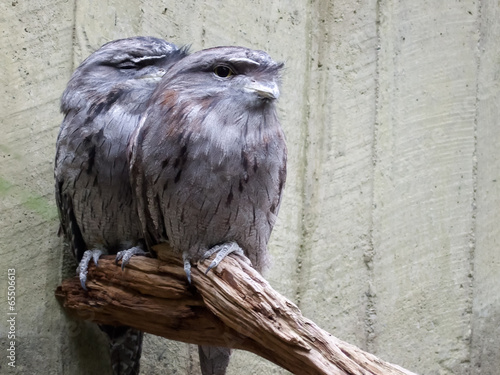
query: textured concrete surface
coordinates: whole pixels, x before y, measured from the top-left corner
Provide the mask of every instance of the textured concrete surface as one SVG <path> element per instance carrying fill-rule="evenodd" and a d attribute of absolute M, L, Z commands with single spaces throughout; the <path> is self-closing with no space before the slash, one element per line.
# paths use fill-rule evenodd
<path fill-rule="evenodd" d="M 56 135 L 62 118 L 58 109 L 60 96 L 75 66 L 107 40 L 136 35 L 156 35 L 179 45 L 191 44 L 193 50 L 224 44 L 242 45 L 268 51 L 271 56 L 286 63 L 279 108 L 289 147 L 288 181 L 279 219 L 270 244 L 274 262 L 267 276 L 274 288 L 298 303 L 304 314 L 335 335 L 420 374 L 497 374 L 500 367 L 500 209 L 500 3 L 492 1 L 324 1 L 138 1 L 16 1 L 1 2 L 0 199 L 0 345 L 3 354 L 10 348 L 7 295 L 8 268 L 16 270 L 16 368 L 10 368 L 5 354 L 0 355 L 0 373 L 79 374 L 102 373 L 109 360 L 99 331 L 92 325 L 67 318 L 52 295 L 61 279 L 73 273 L 74 266 L 57 237 L 57 215 L 54 203 L 52 170 Z M 196 347 L 172 342 L 149 335 L 144 342 L 142 374 L 199 374 Z M 252 354 L 236 351 L 228 374 L 286 374 L 287 372 Z"/>

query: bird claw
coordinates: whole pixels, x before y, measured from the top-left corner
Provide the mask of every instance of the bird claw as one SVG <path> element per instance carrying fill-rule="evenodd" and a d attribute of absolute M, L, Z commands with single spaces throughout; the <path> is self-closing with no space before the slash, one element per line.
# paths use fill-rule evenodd
<path fill-rule="evenodd" d="M 205 273 L 206 274 L 213 268 L 217 266 L 228 254 L 234 253 L 243 256 L 244 252 L 239 245 L 235 242 L 230 242 L 219 245 L 217 245 L 208 250 L 201 258 L 203 260 L 207 259 L 216 252 L 217 254 L 214 259 L 208 267 Z"/>
<path fill-rule="evenodd" d="M 88 269 L 90 261 L 93 260 L 95 265 L 98 266 L 98 261 L 101 255 L 102 255 L 102 251 L 98 249 L 90 250 L 85 251 L 79 264 L 77 270 L 82 288 L 87 291 L 86 283 L 87 279 Z"/>
<path fill-rule="evenodd" d="M 123 271 L 125 267 L 129 262 L 132 257 L 132 256 L 139 255 L 147 255 L 148 253 L 138 246 L 136 246 L 126 250 L 120 251 L 116 254 L 115 263 L 116 265 L 121 260 L 122 262 L 121 267 L 122 271 Z"/>
<path fill-rule="evenodd" d="M 244 252 L 236 242 L 230 242 L 215 246 L 205 252 L 200 259 L 200 261 L 206 260 L 214 254 L 218 253 L 207 269 L 205 273 L 206 274 L 213 268 L 217 266 L 228 254 L 234 253 L 243 256 L 245 255 Z M 189 284 L 191 284 L 191 265 L 189 253 L 187 251 L 183 253 L 183 258 L 184 270 L 186 274 Z"/>
<path fill-rule="evenodd" d="M 184 270 L 186 274 L 189 284 L 191 284 L 191 265 L 188 253 L 186 252 L 183 253 L 183 258 Z"/>

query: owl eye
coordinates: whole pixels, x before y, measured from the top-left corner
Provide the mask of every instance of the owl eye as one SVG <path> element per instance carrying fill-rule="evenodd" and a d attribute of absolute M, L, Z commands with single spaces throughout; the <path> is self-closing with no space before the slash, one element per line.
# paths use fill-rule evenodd
<path fill-rule="evenodd" d="M 116 67 L 120 69 L 137 69 L 137 65 L 131 61 L 130 60 L 126 60 L 122 62 L 116 64 Z"/>
<path fill-rule="evenodd" d="M 234 73 L 230 68 L 226 66 L 220 65 L 221 66 L 217 66 L 214 68 L 214 72 L 218 77 L 225 78 L 232 76 Z"/>

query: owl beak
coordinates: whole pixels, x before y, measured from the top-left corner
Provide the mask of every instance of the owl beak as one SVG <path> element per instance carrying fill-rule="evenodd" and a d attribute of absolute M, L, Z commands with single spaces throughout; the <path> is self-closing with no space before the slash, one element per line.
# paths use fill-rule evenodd
<path fill-rule="evenodd" d="M 152 73 L 142 76 L 141 79 L 145 79 L 155 81 L 160 81 L 163 76 L 165 75 L 166 71 L 163 69 L 158 69 L 158 70 Z"/>
<path fill-rule="evenodd" d="M 275 82 L 264 83 L 253 81 L 244 88 L 248 91 L 257 93 L 257 95 L 264 99 L 279 99 L 280 93 L 278 86 Z"/>

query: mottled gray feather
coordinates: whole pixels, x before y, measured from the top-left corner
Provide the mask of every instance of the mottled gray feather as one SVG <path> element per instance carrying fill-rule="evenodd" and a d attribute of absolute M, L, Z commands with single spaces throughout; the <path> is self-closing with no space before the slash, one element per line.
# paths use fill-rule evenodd
<path fill-rule="evenodd" d="M 173 63 L 186 55 L 185 51 L 177 49 L 174 45 L 159 39 L 148 37 L 138 37 L 114 41 L 105 45 L 91 55 L 76 69 L 62 97 L 61 109 L 65 116 L 58 137 L 55 163 L 56 199 L 61 225 L 61 231 L 79 262 L 87 249 L 100 249 L 109 254 L 114 254 L 142 243 L 142 230 L 137 215 L 136 204 L 129 181 L 129 166 L 126 152 L 131 135 L 138 125 L 141 114 L 145 111 L 147 101 L 163 74 Z M 126 327 L 106 327 L 102 329 L 109 334 L 111 355 L 115 374 L 138 374 L 142 340 L 142 332 Z"/>
<path fill-rule="evenodd" d="M 281 65 L 273 61 L 266 53 L 239 47 L 218 47 L 194 53 L 173 65 L 153 94 L 145 116 L 131 142 L 131 178 L 137 196 L 139 214 L 149 246 L 167 240 L 176 252 L 192 262 L 199 260 L 208 249 L 220 244 L 234 241 L 242 248 L 258 271 L 262 271 L 269 260 L 267 244 L 278 213 L 286 174 L 286 147 L 283 133 L 276 114 L 275 101 L 279 93 L 277 87 Z M 203 375 L 224 374 L 230 351 L 226 349 L 200 348 Z M 233 73 L 224 78 L 227 67 Z"/>
<path fill-rule="evenodd" d="M 199 353 L 200 365 L 203 375 L 225 375 L 229 362 L 231 354 L 231 350 L 227 348 L 219 347 L 203 346 L 199 346 L 198 349 Z"/>

